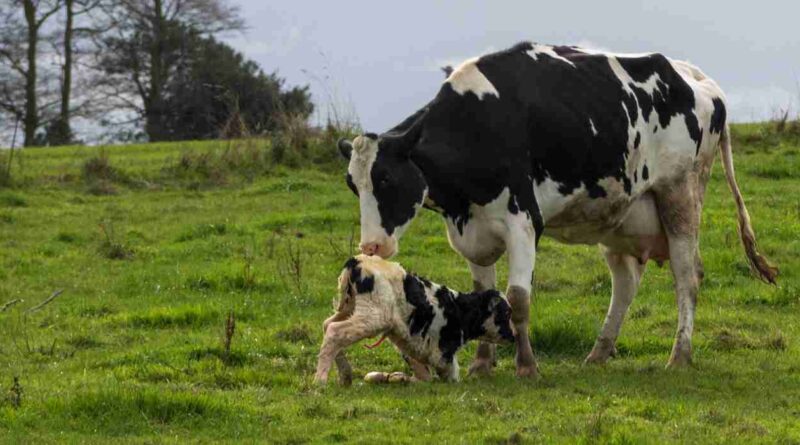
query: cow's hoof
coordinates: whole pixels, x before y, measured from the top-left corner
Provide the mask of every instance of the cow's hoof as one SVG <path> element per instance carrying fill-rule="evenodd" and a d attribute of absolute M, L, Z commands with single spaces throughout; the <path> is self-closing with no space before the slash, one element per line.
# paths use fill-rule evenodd
<path fill-rule="evenodd" d="M 598 340 L 589 354 L 584 361 L 584 365 L 603 365 L 608 361 L 610 357 L 614 357 L 618 354 L 615 346 L 604 340 Z"/>
<path fill-rule="evenodd" d="M 516 370 L 516 376 L 519 378 L 536 379 L 540 377 L 537 365 L 535 363 L 531 365 L 518 366 Z"/>
<path fill-rule="evenodd" d="M 686 368 L 692 365 L 691 353 L 673 353 L 670 358 L 666 366 L 667 369 L 679 369 Z"/>
<path fill-rule="evenodd" d="M 588 356 L 584 359 L 584 365 L 603 365 L 607 362 L 611 355 L 608 352 L 600 351 L 593 349 Z"/>
<path fill-rule="evenodd" d="M 492 373 L 493 364 L 491 359 L 476 359 L 469 368 L 468 372 L 468 376 L 475 376 L 479 377 L 490 376 Z"/>

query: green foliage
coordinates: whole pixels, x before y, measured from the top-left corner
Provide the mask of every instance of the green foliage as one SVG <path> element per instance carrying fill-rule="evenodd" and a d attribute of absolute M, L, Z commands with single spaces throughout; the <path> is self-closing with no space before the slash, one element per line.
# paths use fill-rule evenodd
<path fill-rule="evenodd" d="M 736 209 L 718 165 L 705 198 L 701 247 L 706 274 L 697 303 L 694 367 L 674 372 L 663 369 L 674 337 L 676 312 L 670 268 L 648 264 L 641 288 L 631 308 L 618 343 L 618 355 L 602 368 L 581 365 L 605 317 L 611 285 L 601 256 L 593 246 L 565 246 L 543 237 L 537 257 L 531 335 L 543 378 L 532 382 L 515 379 L 512 346 L 500 346 L 493 378 L 465 378 L 475 345 L 458 354 L 464 382 L 374 386 L 359 383 L 365 372 L 407 370 L 404 362 L 390 345 L 369 351 L 356 344 L 347 351 L 357 380 L 351 388 L 312 386 L 323 320 L 332 314 L 339 271 L 357 239 L 358 204 L 343 182 L 344 162 L 301 160 L 300 169 L 273 163 L 268 141 L 168 143 L 106 148 L 104 161 L 85 161 L 98 155 L 96 148 L 70 147 L 26 152 L 24 168 L 15 171 L 15 188 L 0 191 L 0 305 L 17 298 L 25 300 L 0 313 L 0 443 L 152 443 L 156 442 L 385 443 L 657 443 L 668 442 L 719 443 L 799 442 L 800 324 L 796 323 L 800 294 L 800 209 L 797 199 L 800 177 L 780 172 L 800 171 L 800 145 L 783 138 L 774 147 L 735 141 L 737 174 L 763 252 L 782 269 L 778 287 L 766 286 L 751 277 L 736 233 Z M 440 217 L 425 210 L 404 235 L 397 260 L 409 269 L 460 290 L 472 284 L 465 261 L 449 248 Z M 87 195 L 87 183 L 102 177 L 111 180 L 117 195 Z M 59 288 L 64 295 L 31 315 L 23 313 Z M 235 313 L 235 332 L 226 351 L 226 316 Z M 308 147 L 311 155 L 336 148 L 316 141 Z M 174 169 L 186 152 L 191 160 L 182 177 Z M 507 281 L 505 258 L 498 265 L 498 283 Z M 112 262 L 114 248 L 136 253 Z M 225 181 L 211 180 L 217 169 Z"/>
<path fill-rule="evenodd" d="M 180 56 L 182 61 L 174 78 L 167 84 L 164 121 L 170 139 L 177 140 L 241 137 L 282 129 L 287 116 L 297 116 L 304 127 L 313 107 L 307 87 L 284 88 L 284 81 L 274 73 L 266 75 L 255 62 L 246 59 L 231 47 L 210 37 L 204 37 L 185 30 L 186 50 Z"/>

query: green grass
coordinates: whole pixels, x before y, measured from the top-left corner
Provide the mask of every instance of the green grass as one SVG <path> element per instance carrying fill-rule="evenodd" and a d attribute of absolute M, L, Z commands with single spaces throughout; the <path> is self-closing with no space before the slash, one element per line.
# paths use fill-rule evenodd
<path fill-rule="evenodd" d="M 73 147 L 24 151 L 13 164 L 13 188 L 0 189 L 0 305 L 15 298 L 25 300 L 0 315 L 0 443 L 266 442 L 271 443 L 517 443 L 800 442 L 800 257 L 800 144 L 795 137 L 780 138 L 756 125 L 735 128 L 737 173 L 764 253 L 781 268 L 780 287 L 767 286 L 750 277 L 736 231 L 735 208 L 718 164 L 708 186 L 701 241 L 706 275 L 700 294 L 695 330 L 695 367 L 681 371 L 664 370 L 677 319 L 669 268 L 650 264 L 619 341 L 619 356 L 603 367 L 581 367 L 602 322 L 610 294 L 610 279 L 597 247 L 561 245 L 544 238 L 538 255 L 531 332 L 543 377 L 533 382 L 513 378 L 513 349 L 501 347 L 499 365 L 493 378 L 402 386 L 315 387 L 311 382 L 323 320 L 331 314 L 337 276 L 357 231 L 358 205 L 343 181 L 344 165 L 328 161 L 293 170 L 267 162 L 260 141 L 248 141 L 232 148 L 220 142 L 159 144 L 106 148 L 104 166 L 97 148 Z M 440 217 L 424 211 L 402 240 L 399 260 L 408 268 L 462 290 L 472 286 L 466 263 L 448 247 Z M 349 352 L 356 374 L 406 368 L 397 353 L 388 346 L 369 351 L 357 346 Z M 223 350 L 225 318 L 232 310 L 237 320 L 230 355 Z M 40 311 L 24 313 L 59 288 L 64 293 Z M 473 344 L 460 354 L 463 374 L 474 353 Z M 507 275 L 504 259 L 499 270 L 501 284 Z M 11 388 L 17 375 L 22 392 Z"/>

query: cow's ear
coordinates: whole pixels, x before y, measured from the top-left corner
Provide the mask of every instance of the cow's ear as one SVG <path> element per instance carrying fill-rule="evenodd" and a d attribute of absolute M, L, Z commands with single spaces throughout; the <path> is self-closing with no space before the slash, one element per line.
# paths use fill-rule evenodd
<path fill-rule="evenodd" d="M 342 138 L 337 142 L 337 146 L 341 154 L 345 159 L 350 160 L 352 151 L 353 150 L 353 146 L 352 142 L 344 138 Z"/>
<path fill-rule="evenodd" d="M 441 69 L 444 73 L 445 74 L 445 78 L 449 78 L 453 71 L 453 67 L 451 65 L 448 65 L 441 67 Z"/>

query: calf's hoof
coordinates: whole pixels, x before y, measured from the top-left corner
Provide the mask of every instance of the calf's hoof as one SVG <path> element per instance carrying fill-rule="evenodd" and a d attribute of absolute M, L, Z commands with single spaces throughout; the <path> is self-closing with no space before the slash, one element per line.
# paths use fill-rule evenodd
<path fill-rule="evenodd" d="M 339 384 L 343 386 L 351 386 L 352 384 L 352 374 L 350 373 L 340 373 L 339 378 Z"/>
<path fill-rule="evenodd" d="M 407 383 L 416 381 L 418 380 L 402 372 L 394 372 L 390 373 L 377 371 L 370 372 L 364 376 L 364 382 L 375 384 L 390 383 Z"/>
<path fill-rule="evenodd" d="M 537 365 L 535 363 L 530 365 L 521 365 L 517 366 L 516 373 L 516 377 L 521 378 L 536 379 L 540 377 Z"/>
<path fill-rule="evenodd" d="M 364 381 L 368 383 L 386 383 L 389 377 L 389 373 L 384 372 L 375 371 L 367 373 L 364 377 Z"/>
<path fill-rule="evenodd" d="M 476 359 L 469 368 L 468 372 L 468 376 L 475 376 L 482 377 L 491 375 L 493 366 L 492 360 L 488 359 Z"/>

